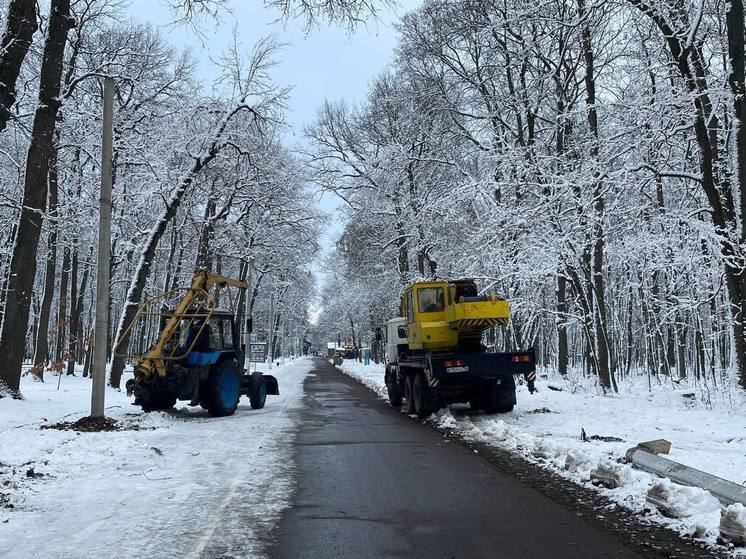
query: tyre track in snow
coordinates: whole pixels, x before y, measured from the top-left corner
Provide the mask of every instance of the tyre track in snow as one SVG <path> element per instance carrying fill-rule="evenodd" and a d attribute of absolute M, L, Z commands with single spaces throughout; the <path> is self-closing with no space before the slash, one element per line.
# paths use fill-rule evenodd
<path fill-rule="evenodd" d="M 268 533 L 280 514 L 282 509 L 289 504 L 287 500 L 292 484 L 292 461 L 274 458 L 272 468 L 263 468 L 264 477 L 259 484 L 251 483 L 252 477 L 256 478 L 256 472 L 248 468 L 240 470 L 232 480 L 229 488 L 209 515 L 207 524 L 191 551 L 186 555 L 187 559 L 205 559 L 235 557 L 256 557 L 264 555 L 262 551 L 267 542 L 262 534 Z M 267 424 L 267 428 L 259 439 L 253 439 L 252 450 L 269 454 L 279 452 L 286 458 L 292 458 L 291 444 L 284 449 L 271 442 L 280 438 L 274 427 L 280 426 L 284 433 L 295 428 L 296 421 L 291 418 L 293 409 L 302 405 L 303 383 L 306 373 L 301 378 L 295 380 L 280 406 L 272 407 L 272 397 L 267 399 L 266 413 L 277 413 L 277 419 Z M 276 510 L 259 512 L 263 517 L 257 518 L 257 512 L 254 502 L 273 502 Z M 278 502 L 278 491 L 285 498 Z M 279 476 L 277 466 L 283 469 Z M 252 466 L 256 465 L 252 462 L 248 462 Z"/>

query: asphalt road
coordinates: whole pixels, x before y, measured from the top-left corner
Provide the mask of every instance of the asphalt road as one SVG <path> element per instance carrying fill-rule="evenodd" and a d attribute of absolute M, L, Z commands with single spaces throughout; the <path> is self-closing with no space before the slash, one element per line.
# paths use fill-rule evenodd
<path fill-rule="evenodd" d="M 441 434 L 382 404 L 369 390 L 334 369 L 326 360 L 317 359 L 315 372 L 305 382 L 305 402 L 296 447 L 298 485 L 294 506 L 285 512 L 271 539 L 276 542 L 267 555 L 274 558 L 474 558 L 539 559 L 562 558 L 630 558 L 643 557 L 607 532 L 591 524 L 571 510 L 497 468 L 465 445 L 444 439 Z"/>

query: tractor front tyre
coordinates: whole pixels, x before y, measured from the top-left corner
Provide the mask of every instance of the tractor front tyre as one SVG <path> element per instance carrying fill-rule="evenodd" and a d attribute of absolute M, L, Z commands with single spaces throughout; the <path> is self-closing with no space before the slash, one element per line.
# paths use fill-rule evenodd
<path fill-rule="evenodd" d="M 173 408 L 176 402 L 177 398 L 169 393 L 150 393 L 142 400 L 141 405 L 143 412 L 164 411 L 169 410 Z"/>
<path fill-rule="evenodd" d="M 437 408 L 435 401 L 435 397 L 432 390 L 428 384 L 426 377 L 423 373 L 417 373 L 413 382 L 413 399 L 415 411 L 417 418 L 424 419 L 430 416 Z"/>
<path fill-rule="evenodd" d="M 207 410 L 209 414 L 215 417 L 228 416 L 233 414 L 237 407 L 240 395 L 240 377 L 237 363 L 233 360 L 227 360 L 213 366 L 201 389 L 200 400 L 201 405 Z"/>
<path fill-rule="evenodd" d="M 267 394 L 267 388 L 261 373 L 257 371 L 251 374 L 251 386 L 249 395 L 251 408 L 254 409 L 262 409 L 265 405 Z"/>
<path fill-rule="evenodd" d="M 405 410 L 408 415 L 412 415 L 416 413 L 414 399 L 413 379 L 413 375 L 407 375 L 405 378 L 405 389 L 404 393 L 405 405 Z"/>

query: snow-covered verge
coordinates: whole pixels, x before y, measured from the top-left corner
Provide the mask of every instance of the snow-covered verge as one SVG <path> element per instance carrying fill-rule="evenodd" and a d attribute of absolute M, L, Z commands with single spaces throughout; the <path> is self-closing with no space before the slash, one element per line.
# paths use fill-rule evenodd
<path fill-rule="evenodd" d="M 252 411 L 244 396 L 234 417 L 211 418 L 202 410 L 179 403 L 173 412 L 142 413 L 125 394 L 107 388 L 106 415 L 127 425 L 131 430 L 87 433 L 40 428 L 44 425 L 78 419 L 89 412 L 91 381 L 78 377 L 63 377 L 58 392 L 54 376 L 41 384 L 24 377 L 21 389 L 25 400 L 0 399 L 0 558 L 52 557 L 63 558 L 139 557 L 253 557 L 261 554 L 262 540 L 288 503 L 292 481 L 292 443 L 296 427 L 291 410 L 301 405 L 303 380 L 314 364 L 305 357 L 266 371 L 278 377 L 281 395 L 268 397 L 265 409 Z"/>
<path fill-rule="evenodd" d="M 558 380 L 537 382 L 538 393 L 530 394 L 523 384 L 518 387 L 518 404 L 512 413 L 493 416 L 470 411 L 466 404 L 440 411 L 427 420 L 440 428 L 456 431 L 462 437 L 513 451 L 586 487 L 595 487 L 615 503 L 637 512 L 646 511 L 646 519 L 664 524 L 684 535 L 693 535 L 713 545 L 718 538 L 721 508 L 717 499 L 704 490 L 681 486 L 635 469 L 621 462 L 627 449 L 642 441 L 665 438 L 673 444 L 668 458 L 746 486 L 746 401 L 741 395 L 731 394 L 715 398 L 689 386 L 654 386 L 649 390 L 645 378 L 638 383 L 624 382 L 618 395 L 602 395 L 591 385 L 576 380 L 572 383 Z M 340 369 L 386 398 L 383 365 L 366 365 L 346 359 Z M 615 473 L 623 485 L 615 489 L 598 488 L 590 483 L 590 471 L 599 467 Z M 648 491 L 656 485 L 654 495 L 664 496 L 670 519 L 647 502 Z M 746 512 L 735 505 L 730 512 L 746 521 Z M 562 391 L 548 389 L 549 384 Z M 733 552 L 746 555 L 742 549 Z"/>

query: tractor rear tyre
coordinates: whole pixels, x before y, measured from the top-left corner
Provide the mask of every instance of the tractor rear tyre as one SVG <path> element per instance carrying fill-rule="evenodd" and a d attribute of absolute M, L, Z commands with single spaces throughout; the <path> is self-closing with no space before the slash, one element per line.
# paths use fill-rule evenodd
<path fill-rule="evenodd" d="M 210 371 L 209 375 L 200 390 L 200 403 L 213 417 L 227 416 L 232 415 L 236 410 L 240 394 L 240 378 L 238 365 L 235 360 L 227 360 L 213 366 Z"/>
<path fill-rule="evenodd" d="M 413 379 L 413 375 L 407 375 L 405 378 L 405 390 L 404 394 L 405 404 L 405 410 L 408 415 L 412 415 L 416 413 L 414 401 Z"/>
<path fill-rule="evenodd" d="M 262 409 L 265 405 L 267 394 L 267 388 L 261 373 L 257 371 L 251 374 L 251 389 L 249 394 L 251 409 Z"/>
<path fill-rule="evenodd" d="M 428 384 L 426 377 L 423 373 L 417 373 L 413 382 L 413 399 L 416 416 L 421 419 L 429 417 L 436 409 L 435 397 L 432 390 Z"/>

